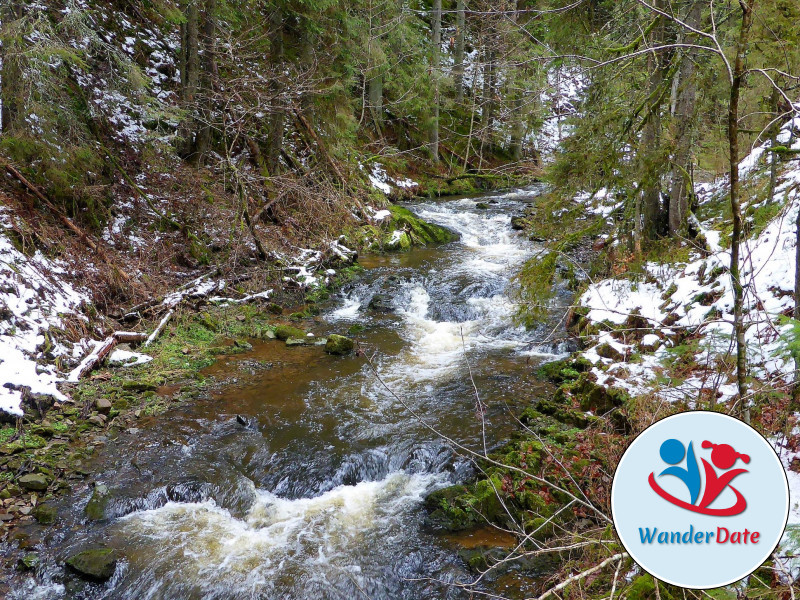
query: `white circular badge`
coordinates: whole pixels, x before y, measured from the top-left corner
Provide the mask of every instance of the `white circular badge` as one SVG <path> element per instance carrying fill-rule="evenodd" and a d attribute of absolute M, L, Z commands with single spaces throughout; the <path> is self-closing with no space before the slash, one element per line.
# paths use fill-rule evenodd
<path fill-rule="evenodd" d="M 619 538 L 630 555 L 643 569 L 664 582 L 686 588 L 705 589 L 728 585 L 752 573 L 770 556 L 782 537 L 789 514 L 789 488 L 784 468 L 771 445 L 754 429 L 735 418 L 716 412 L 692 411 L 671 416 L 657 422 L 640 434 L 625 451 L 614 476 L 611 498 L 613 519 Z"/>

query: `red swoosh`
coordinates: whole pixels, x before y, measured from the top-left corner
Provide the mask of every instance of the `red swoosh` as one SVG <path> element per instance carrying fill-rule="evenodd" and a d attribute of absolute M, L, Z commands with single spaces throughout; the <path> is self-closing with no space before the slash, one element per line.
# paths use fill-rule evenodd
<path fill-rule="evenodd" d="M 747 506 L 746 500 L 740 492 L 732 486 L 728 486 L 736 493 L 737 500 L 735 504 L 729 508 L 719 509 L 714 509 L 692 505 L 673 496 L 664 490 L 657 484 L 653 473 L 651 473 L 648 479 L 651 488 L 660 496 L 669 502 L 680 507 L 690 511 L 702 514 L 716 516 L 731 516 L 739 514 L 745 510 Z"/>

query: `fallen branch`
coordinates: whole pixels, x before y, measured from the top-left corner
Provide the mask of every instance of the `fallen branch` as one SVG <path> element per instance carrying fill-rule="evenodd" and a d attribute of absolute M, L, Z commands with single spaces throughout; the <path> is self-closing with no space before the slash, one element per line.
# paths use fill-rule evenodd
<path fill-rule="evenodd" d="M 144 341 L 147 334 L 135 332 L 119 331 L 114 333 L 94 348 L 68 376 L 68 381 L 72 382 L 76 382 L 81 378 L 105 361 L 118 343 L 132 343 Z"/>
<path fill-rule="evenodd" d="M 97 253 L 104 262 L 111 264 L 102 248 L 95 243 L 90 237 L 67 216 L 54 205 L 49 200 L 46 196 L 17 169 L 4 159 L 0 158 L 0 162 L 9 174 L 15 178 L 31 193 L 45 205 L 52 213 L 56 215 L 63 224 L 74 233 L 92 250 Z M 129 281 L 130 277 L 127 273 L 118 268 L 116 270 L 125 281 Z"/>
<path fill-rule="evenodd" d="M 537 598 L 536 600 L 543 600 L 553 594 L 565 588 L 572 583 L 585 578 L 595 572 L 600 570 L 609 564 L 622 559 L 628 557 L 628 552 L 622 552 L 614 555 L 594 566 L 580 573 L 573 575 L 554 587 L 548 590 Z"/>
<path fill-rule="evenodd" d="M 169 310 L 165 316 L 164 316 L 155 330 L 151 334 L 144 343 L 144 347 L 150 346 L 157 338 L 168 322 L 175 313 L 175 308 Z"/>

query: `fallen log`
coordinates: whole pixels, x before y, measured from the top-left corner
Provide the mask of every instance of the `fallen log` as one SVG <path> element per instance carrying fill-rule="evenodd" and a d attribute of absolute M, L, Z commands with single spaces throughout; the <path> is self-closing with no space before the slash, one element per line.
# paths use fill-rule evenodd
<path fill-rule="evenodd" d="M 105 361 L 118 343 L 131 343 L 140 342 L 146 339 L 146 334 L 135 332 L 120 331 L 114 333 L 96 346 L 68 376 L 67 380 L 71 382 L 76 382 Z"/>

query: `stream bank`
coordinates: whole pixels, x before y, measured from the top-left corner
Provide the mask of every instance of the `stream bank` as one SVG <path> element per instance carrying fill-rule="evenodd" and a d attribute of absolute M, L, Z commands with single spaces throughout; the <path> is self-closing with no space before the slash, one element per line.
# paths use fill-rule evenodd
<path fill-rule="evenodd" d="M 421 217 L 460 233 L 459 241 L 392 255 L 362 257 L 363 272 L 327 302 L 318 296 L 319 315 L 287 307 L 285 324 L 313 332 L 318 339 L 332 333 L 349 333 L 365 349 L 382 380 L 409 405 L 381 390 L 363 356 L 335 357 L 314 345 L 288 345 L 274 340 L 276 316 L 269 313 L 271 299 L 261 307 L 245 305 L 181 314 L 157 346 L 164 352 L 160 363 L 98 373 L 83 385 L 87 400 L 111 394 L 111 409 L 87 415 L 95 421 L 82 452 L 72 451 L 86 472 L 65 500 L 47 499 L 56 525 L 21 524 L 5 549 L 37 554 L 36 574 L 13 594 L 36 592 L 46 597 L 81 597 L 90 593 L 132 598 L 157 581 L 176 594 L 178 582 L 161 580 L 160 560 L 178 560 L 165 546 L 162 558 L 135 544 L 136 530 L 146 538 L 169 531 L 172 519 L 205 521 L 197 535 L 259 535 L 272 548 L 278 529 L 294 537 L 277 507 L 305 523 L 301 529 L 350 564 L 364 561 L 364 577 L 329 564 L 336 589 L 350 589 L 354 578 L 375 587 L 378 597 L 433 593 L 406 580 L 424 564 L 428 575 L 449 572 L 462 583 L 471 577 L 457 552 L 427 525 L 422 498 L 451 482 L 468 481 L 473 467 L 418 422 L 413 413 L 429 415 L 454 439 L 481 447 L 482 433 L 464 356 L 468 357 L 492 428 L 485 443 L 498 448 L 518 427 L 511 415 L 523 411 L 531 394 L 548 394 L 535 377 L 533 365 L 564 352 L 557 343 L 537 344 L 546 330 L 528 331 L 514 323 L 509 276 L 534 248 L 511 231 L 510 217 L 537 193 L 525 192 L 424 203 L 412 207 Z M 362 522 L 362 510 L 385 512 L 386 526 L 398 536 L 397 568 L 365 558 L 376 552 L 354 554 L 347 540 L 353 534 L 380 545 L 371 520 Z M 96 546 L 114 549 L 115 575 L 99 588 L 64 570 L 64 560 Z M 273 581 L 270 560 L 253 564 L 254 557 L 239 557 L 279 589 L 307 597 L 317 584 L 306 580 L 308 549 L 292 551 L 292 581 Z M 183 597 L 209 597 L 233 583 L 220 573 L 205 584 L 195 579 Z M 216 550 L 202 562 L 217 569 L 226 559 Z M 371 503 L 349 513 L 351 492 Z M 138 518 L 158 517 L 156 531 Z M 193 536 L 184 540 L 193 547 L 209 543 Z M 153 365 L 165 369 L 158 377 L 145 375 Z M 287 551 L 282 542 L 272 550 L 277 558 Z"/>

